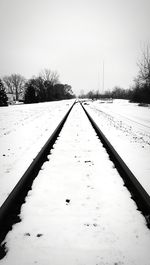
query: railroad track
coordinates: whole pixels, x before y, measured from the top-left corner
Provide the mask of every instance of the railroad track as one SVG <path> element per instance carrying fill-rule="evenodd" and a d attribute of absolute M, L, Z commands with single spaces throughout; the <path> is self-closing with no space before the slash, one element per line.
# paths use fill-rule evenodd
<path fill-rule="evenodd" d="M 82 106 L 86 114 L 90 121 L 98 136 L 104 145 L 109 155 L 111 160 L 112 160 L 121 176 L 123 179 L 125 184 L 129 190 L 139 209 L 140 210 L 141 210 L 146 218 L 148 226 L 150 225 L 149 223 L 150 207 L 150 197 L 131 171 L 119 155 L 106 137 L 103 133 L 90 115 L 84 107 L 82 103 Z"/>
<path fill-rule="evenodd" d="M 87 116 L 91 124 L 100 140 L 107 151 L 111 160 L 114 164 L 128 189 L 129 189 L 132 197 L 136 203 L 138 208 L 142 212 L 146 219 L 147 225 L 149 227 L 150 205 L 150 197 L 143 188 L 129 169 L 103 134 L 87 111 L 81 103 L 82 109 L 78 102 L 72 106 L 67 113 L 52 135 L 23 176 L 2 206 L 0 210 L 0 229 L 1 251 L 1 259 L 6 255 L 7 250 L 5 246 L 5 242 L 2 243 L 6 235 L 11 229 L 13 224 L 19 222 L 20 220 L 19 214 L 21 210 L 21 206 L 25 201 L 27 195 L 32 186 L 32 184 L 37 175 L 44 170 L 41 171 L 41 168 L 44 167 L 44 162 L 47 166 L 51 160 L 53 157 L 53 153 L 55 151 L 55 147 L 57 151 L 57 145 L 59 146 L 64 128 L 61 133 L 62 128 L 66 126 L 68 118 L 72 114 L 74 107 L 78 113 L 79 120 L 80 118 L 79 112 L 86 113 L 80 115 L 84 117 L 83 122 L 86 116 Z M 88 157 L 82 158 L 76 154 L 72 156 L 77 159 L 77 163 L 74 164 L 78 170 L 78 163 L 83 159 L 84 168 L 86 165 L 86 178 L 85 183 L 88 190 L 94 188 L 94 184 L 92 188 L 90 181 L 90 176 L 89 171 L 93 174 L 91 169 L 95 167 L 94 166 L 90 157 L 90 147 L 92 150 L 92 144 L 89 148 L 85 154 Z M 71 194 L 69 197 L 69 190 L 68 193 L 64 199 L 66 207 L 72 203 Z M 91 227 L 91 222 L 84 222 L 84 226 Z M 83 200 L 79 208 L 84 207 L 85 203 L 81 195 L 81 200 Z M 94 164 L 98 163 L 97 160 L 101 161 L 101 158 L 96 158 L 95 161 L 93 157 Z M 74 187 L 80 190 L 80 186 L 74 182 Z M 82 140 L 86 138 L 85 131 L 83 130 Z M 77 131 L 77 136 L 73 136 L 76 142 L 79 136 Z M 60 160 L 55 166 L 54 169 L 59 167 Z M 69 165 L 65 172 L 66 176 L 68 170 L 70 174 Z M 108 190 L 109 181 L 104 189 Z M 88 201 L 91 197 L 86 194 L 86 198 Z M 43 235 L 39 232 L 36 237 L 40 237 Z M 93 227 L 97 227 L 97 223 L 93 222 Z M 77 127 L 81 124 L 78 120 Z M 25 236 L 30 236 L 29 231 Z M 51 179 L 55 182 L 55 177 Z M 100 208 L 100 206 L 96 206 L 96 209 Z M 59 139 L 57 141 L 58 135 L 60 135 Z M 87 138 L 89 142 L 92 139 Z M 80 184 L 81 184 L 79 178 L 77 178 Z M 97 138 L 95 137 L 97 142 L 95 143 L 98 144 Z M 52 194 L 53 194 L 53 190 L 50 190 Z M 78 105 L 80 106 L 75 107 L 74 105 Z M 65 138 L 66 142 L 67 144 L 67 138 Z M 54 149 L 51 151 L 50 150 L 54 147 Z M 96 152 L 97 155 L 97 150 L 92 152 Z M 80 176 L 80 171 L 79 173 L 77 169 L 77 171 Z M 102 199 L 100 195 L 100 197 L 103 202 L 103 197 Z M 74 148 L 77 148 L 75 144 Z M 109 196 L 108 192 L 107 194 L 108 198 Z M 56 205 L 57 203 L 57 197 L 56 199 Z M 54 145 L 56 140 L 56 145 Z M 53 181 L 51 185 L 53 186 Z M 50 155 L 50 151 L 52 154 Z M 71 163 L 69 159 L 69 163 Z M 74 133 L 73 131 L 70 132 Z M 69 147 L 69 141 L 68 144 Z M 81 177 L 82 180 L 82 174 Z"/>
<path fill-rule="evenodd" d="M 26 198 L 28 192 L 31 188 L 34 180 L 37 176 L 43 164 L 43 163 L 47 161 L 47 157 L 55 142 L 65 122 L 75 103 L 73 103 L 73 104 L 65 115 L 52 134 L 33 161 L 23 175 L 12 191 L 4 202 L 0 208 L 0 258 L 4 258 L 3 257 L 6 253 L 5 246 L 6 245 L 2 243 L 7 233 L 11 230 L 14 223 L 20 222 L 20 218 L 19 215 L 21 207 L 21 206 L 25 201 L 25 196 Z"/>

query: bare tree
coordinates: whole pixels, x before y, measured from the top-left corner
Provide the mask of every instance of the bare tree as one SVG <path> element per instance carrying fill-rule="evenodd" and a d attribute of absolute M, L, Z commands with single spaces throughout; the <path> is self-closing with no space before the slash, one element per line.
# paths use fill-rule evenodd
<path fill-rule="evenodd" d="M 72 95 L 74 95 L 72 89 L 72 87 L 70 85 L 66 84 L 64 86 L 64 91 L 66 95 L 74 96 Z"/>
<path fill-rule="evenodd" d="M 41 71 L 40 76 L 44 81 L 46 81 L 50 82 L 53 86 L 59 83 L 59 75 L 56 71 L 52 71 L 49 69 L 43 69 L 45 70 Z"/>
<path fill-rule="evenodd" d="M 150 46 L 148 43 L 143 50 L 142 52 L 142 56 L 140 60 L 138 62 L 139 71 L 138 80 L 135 81 L 138 81 L 140 85 L 141 84 L 145 84 L 149 86 L 150 84 Z"/>
<path fill-rule="evenodd" d="M 19 74 L 13 74 L 9 76 L 5 76 L 4 75 L 3 80 L 6 90 L 6 92 L 13 95 L 13 98 L 17 101 L 19 100 L 19 96 L 23 94 L 24 90 L 25 78 Z"/>

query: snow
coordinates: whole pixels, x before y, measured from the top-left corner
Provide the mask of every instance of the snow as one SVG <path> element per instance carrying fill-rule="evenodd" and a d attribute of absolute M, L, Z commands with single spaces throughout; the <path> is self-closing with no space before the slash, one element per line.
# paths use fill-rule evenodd
<path fill-rule="evenodd" d="M 113 103 L 107 102 L 102 103 L 101 101 L 91 101 L 87 102 L 84 106 L 94 119 L 108 139 L 125 162 L 136 177 L 148 193 L 150 194 L 150 107 L 142 107 L 137 104 L 128 102 L 127 100 L 113 100 Z"/>
<path fill-rule="evenodd" d="M 4 259 L 0 261 L 1 265 L 21 265 L 40 264 L 45 265 L 49 264 L 58 265 L 118 265 L 122 264 L 131 265 L 147 265 L 150 258 L 150 234 L 148 228 L 146 227 L 145 220 L 141 213 L 137 211 L 136 206 L 118 173 L 113 164 L 109 159 L 108 155 L 97 137 L 84 112 L 79 104 L 76 104 L 72 110 L 49 157 L 49 161 L 44 164 L 39 174 L 33 183 L 32 189 L 27 195 L 26 202 L 22 207 L 20 216 L 22 221 L 13 226 L 13 230 L 9 232 L 6 238 L 8 252 Z"/>
<path fill-rule="evenodd" d="M 54 102 L 33 104 L 21 105 L 14 105 L 7 107 L 1 107 L 0 110 L 0 177 L 0 206 L 2 204 L 19 180 L 33 160 L 42 147 L 48 139 L 58 124 L 64 116 L 74 101 L 72 100 L 66 100 L 62 101 L 58 101 Z"/>

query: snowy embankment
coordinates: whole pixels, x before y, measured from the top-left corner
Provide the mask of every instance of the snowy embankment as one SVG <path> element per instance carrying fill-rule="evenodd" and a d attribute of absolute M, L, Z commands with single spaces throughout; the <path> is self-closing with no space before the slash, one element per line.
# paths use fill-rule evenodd
<path fill-rule="evenodd" d="M 145 189 L 150 195 L 150 107 L 142 107 L 137 104 L 129 102 L 125 100 L 114 100 L 111 104 L 108 100 L 108 102 L 94 101 L 86 101 L 85 106 L 91 115 L 92 115 L 102 131 L 106 136 L 117 151 Z"/>
<path fill-rule="evenodd" d="M 74 100 L 66 100 L 60 101 L 46 103 L 42 103 L 26 105 L 17 105 L 6 107 L 0 108 L 0 206 L 2 204 L 32 161 L 50 136 L 58 124 L 64 116 L 72 104 Z"/>
<path fill-rule="evenodd" d="M 50 264 L 55 265 L 119 265 L 123 264 L 130 265 L 147 265 L 150 258 L 150 253 L 149 249 L 150 241 L 150 234 L 142 214 L 137 210 L 136 206 L 118 173 L 107 154 L 79 103 L 75 104 L 56 142 L 47 162 L 43 164 L 42 169 L 33 183 L 32 190 L 29 191 L 26 201 L 22 206 L 20 216 L 22 221 L 14 225 L 12 231 L 9 232 L 6 238 L 6 245 L 8 249 L 8 253 L 0 263 L 4 265 L 27 265 L 35 264 L 46 265 Z"/>

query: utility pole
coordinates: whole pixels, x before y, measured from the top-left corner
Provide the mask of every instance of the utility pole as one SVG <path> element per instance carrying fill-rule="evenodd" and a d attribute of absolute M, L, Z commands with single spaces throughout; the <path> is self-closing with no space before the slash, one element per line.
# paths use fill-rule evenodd
<path fill-rule="evenodd" d="M 100 68 L 98 63 L 98 76 L 97 89 L 97 93 L 100 94 L 100 85 L 101 87 L 100 82 L 101 84 L 100 79 Z"/>
<path fill-rule="evenodd" d="M 105 90 L 105 66 L 104 61 L 103 59 L 102 64 L 99 65 L 98 70 L 99 68 L 98 73 L 98 92 L 99 94 L 103 94 Z M 101 75 L 101 79 L 100 77 Z"/>
<path fill-rule="evenodd" d="M 104 77 L 104 72 L 105 68 L 104 67 L 104 61 L 103 59 L 102 72 L 103 72 L 102 77 L 102 93 L 104 93 L 104 88 L 105 90 L 104 85 L 105 85 L 104 81 L 105 75 Z"/>

